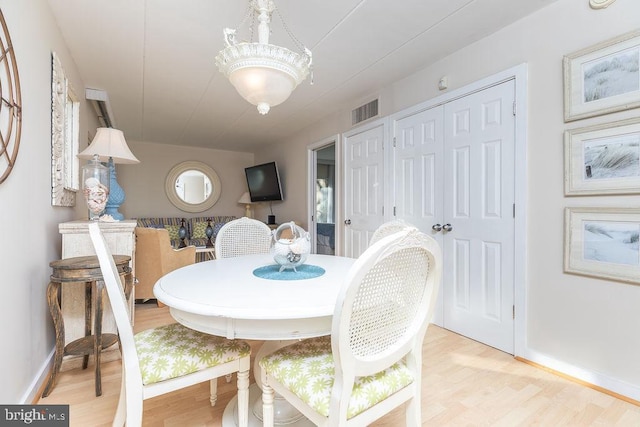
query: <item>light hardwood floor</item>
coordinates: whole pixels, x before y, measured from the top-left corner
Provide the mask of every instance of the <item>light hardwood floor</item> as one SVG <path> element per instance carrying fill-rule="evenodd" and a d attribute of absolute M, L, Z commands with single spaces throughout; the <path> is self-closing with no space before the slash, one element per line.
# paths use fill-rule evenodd
<path fill-rule="evenodd" d="M 640 427 L 640 407 L 589 388 L 516 360 L 509 355 L 431 324 L 426 335 L 423 355 L 423 387 L 422 402 L 423 424 L 427 426 L 610 426 Z M 86 370 L 76 369 L 62 372 L 50 397 L 38 400 L 40 404 L 70 404 L 70 425 L 79 427 L 98 426 L 110 426 L 117 404 L 120 387 L 120 361 L 102 363 L 102 397 L 95 397 L 92 365 Z M 208 402 L 208 383 L 201 384 L 144 402 L 143 426 L 220 426 L 223 409 L 235 393 L 235 378 L 230 384 L 219 378 L 217 405 L 212 408 Z M 167 308 L 158 308 L 153 304 L 136 304 L 136 332 L 151 327 L 173 322 Z M 396 410 L 374 424 L 375 427 L 395 427 L 404 425 L 402 413 Z M 255 354 L 262 342 L 251 342 Z"/>

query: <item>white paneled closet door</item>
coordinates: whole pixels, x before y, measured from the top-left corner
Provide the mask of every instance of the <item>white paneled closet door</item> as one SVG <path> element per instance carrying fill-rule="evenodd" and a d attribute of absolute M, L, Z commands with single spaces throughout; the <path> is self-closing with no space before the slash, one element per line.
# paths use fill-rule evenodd
<path fill-rule="evenodd" d="M 426 232 L 430 232 L 433 237 L 442 245 L 442 234 L 437 232 L 438 228 L 437 223 L 443 218 L 443 107 L 435 107 L 398 120 L 395 124 L 394 175 L 394 185 L 396 217 L 402 219 Z"/>
<path fill-rule="evenodd" d="M 415 226 L 432 236 L 443 247 L 442 221 L 443 215 L 443 180 L 444 138 L 443 134 L 444 120 L 443 106 L 439 106 L 397 119 L 394 123 L 395 143 L 393 165 L 394 202 L 397 219 L 401 219 Z M 443 294 L 441 290 L 433 322 L 443 327 Z"/>
<path fill-rule="evenodd" d="M 444 104 L 396 120 L 394 124 L 395 145 L 394 152 L 394 195 L 397 218 L 413 224 L 434 237 L 443 248 L 444 266 L 440 305 L 433 321 L 448 329 L 513 354 L 514 350 L 514 322 L 512 313 L 514 301 L 514 171 L 515 119 L 513 113 L 515 82 L 511 80 Z"/>
<path fill-rule="evenodd" d="M 444 324 L 446 328 L 510 353 L 514 354 L 514 321 L 513 317 L 514 295 L 514 188 L 515 118 L 513 112 L 515 96 L 515 82 L 511 80 L 447 103 L 444 107 L 444 214 L 443 223 L 444 287 Z"/>
<path fill-rule="evenodd" d="M 372 234 L 384 221 L 385 174 L 384 160 L 385 131 L 384 123 L 380 124 L 345 137 L 345 256 L 357 258 L 367 248 Z"/>

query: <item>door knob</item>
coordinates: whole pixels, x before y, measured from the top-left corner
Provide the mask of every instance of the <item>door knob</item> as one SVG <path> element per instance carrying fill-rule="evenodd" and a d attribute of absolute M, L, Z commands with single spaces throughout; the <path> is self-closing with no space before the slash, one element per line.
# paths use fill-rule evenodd
<path fill-rule="evenodd" d="M 351 224 L 351 220 L 349 219 L 348 219 L 343 222 L 347 225 L 350 225 Z"/>
<path fill-rule="evenodd" d="M 442 229 L 442 225 L 440 224 L 435 224 L 432 226 L 432 230 L 436 232 L 440 232 Z"/>
<path fill-rule="evenodd" d="M 444 225 L 443 224 L 442 228 L 445 232 L 449 232 L 452 231 L 453 228 L 451 224 L 448 223 Z"/>

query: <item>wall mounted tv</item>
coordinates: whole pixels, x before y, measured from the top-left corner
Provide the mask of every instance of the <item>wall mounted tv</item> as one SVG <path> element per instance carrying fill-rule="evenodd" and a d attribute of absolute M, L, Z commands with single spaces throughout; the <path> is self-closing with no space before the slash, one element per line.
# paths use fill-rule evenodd
<path fill-rule="evenodd" d="M 271 201 L 283 199 L 277 166 L 275 162 L 270 162 L 245 168 L 245 173 L 252 203 L 253 202 Z"/>

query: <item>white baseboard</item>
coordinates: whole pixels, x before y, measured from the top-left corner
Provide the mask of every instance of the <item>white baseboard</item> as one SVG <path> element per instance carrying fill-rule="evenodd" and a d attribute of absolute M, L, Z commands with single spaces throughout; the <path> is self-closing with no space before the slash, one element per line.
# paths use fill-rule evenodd
<path fill-rule="evenodd" d="M 522 358 L 553 370 L 573 378 L 598 387 L 633 400 L 637 402 L 640 401 L 640 386 L 632 384 L 616 378 L 597 372 L 590 371 L 553 358 L 528 348 Z"/>
<path fill-rule="evenodd" d="M 47 379 L 51 368 L 53 364 L 53 360 L 55 353 L 55 346 L 45 360 L 45 361 L 39 370 L 38 373 L 29 386 L 22 397 L 19 403 L 29 405 L 36 402 L 40 397 L 38 393 L 40 389 L 43 384 Z"/>

